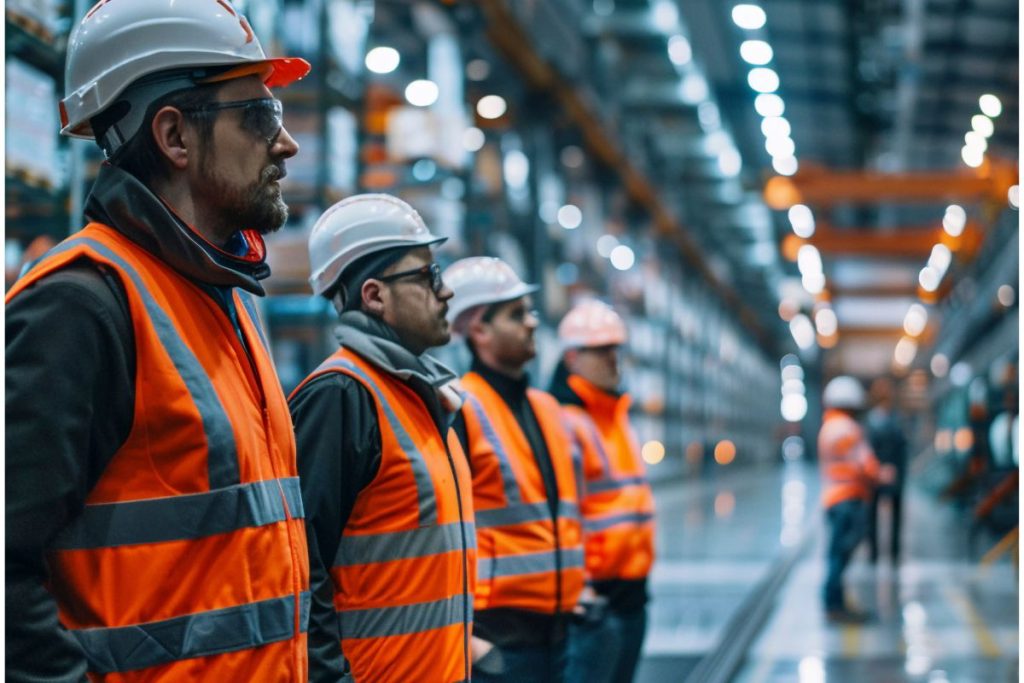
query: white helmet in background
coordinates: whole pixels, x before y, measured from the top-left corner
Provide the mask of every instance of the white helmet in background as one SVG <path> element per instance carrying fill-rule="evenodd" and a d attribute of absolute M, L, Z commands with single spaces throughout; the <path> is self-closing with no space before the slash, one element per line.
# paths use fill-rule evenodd
<path fill-rule="evenodd" d="M 453 290 L 455 296 L 450 300 L 447 318 L 454 332 L 464 333 L 465 321 L 458 320 L 462 314 L 477 307 L 514 300 L 538 290 L 540 286 L 523 282 L 508 264 L 498 258 L 490 257 L 472 257 L 459 260 L 449 266 L 442 275 L 445 284 Z"/>
<path fill-rule="evenodd" d="M 866 392 L 858 380 L 850 376 L 838 376 L 831 380 L 826 386 L 823 393 L 823 403 L 826 408 L 833 408 L 851 410 L 858 410 L 864 408 L 866 404 Z"/>
<path fill-rule="evenodd" d="M 69 36 L 65 74 L 65 97 L 60 101 L 61 133 L 67 136 L 90 139 L 95 136 L 89 121 L 116 103 L 124 102 L 125 114 L 118 122 L 113 148 L 132 138 L 139 128 L 148 105 L 163 95 L 205 82 L 213 82 L 259 72 L 268 87 L 285 86 L 306 75 L 311 67 L 305 60 L 297 58 L 267 58 L 247 19 L 226 0 L 100 0 L 82 19 Z M 130 98 L 120 98 L 128 88 L 143 79 L 147 79 Z"/>
<path fill-rule="evenodd" d="M 311 270 L 310 283 L 315 295 L 324 295 L 332 289 L 347 267 L 363 256 L 395 247 L 411 247 L 428 246 L 444 242 L 447 238 L 432 234 L 416 210 L 399 198 L 385 194 L 361 194 L 344 199 L 326 210 L 316 222 L 309 237 L 309 251 Z"/>
<path fill-rule="evenodd" d="M 595 299 L 590 299 L 577 304 L 564 317 L 558 327 L 558 335 L 564 349 L 623 345 L 627 339 L 626 325 L 617 312 L 610 305 Z"/>

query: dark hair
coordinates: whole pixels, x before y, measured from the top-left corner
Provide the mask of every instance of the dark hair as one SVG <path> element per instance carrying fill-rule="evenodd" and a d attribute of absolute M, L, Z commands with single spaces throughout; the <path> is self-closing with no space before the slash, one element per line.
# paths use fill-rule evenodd
<path fill-rule="evenodd" d="M 151 126 L 155 113 L 166 106 L 184 109 L 200 106 L 214 101 L 222 83 L 213 83 L 168 93 L 152 102 L 147 108 L 143 122 L 134 136 L 115 152 L 109 163 L 131 174 L 144 184 L 149 185 L 152 180 L 168 178 L 168 165 L 152 135 Z M 97 139 L 101 138 L 104 132 L 125 114 L 130 104 L 123 99 L 99 114 L 90 121 Z M 195 126 L 203 146 L 208 145 L 211 139 L 215 119 L 202 111 L 183 111 L 183 116 Z"/>
<path fill-rule="evenodd" d="M 480 317 L 480 322 L 490 323 L 493 319 L 501 306 L 510 302 L 506 301 L 488 304 Z M 466 345 L 474 359 L 478 359 L 478 353 L 469 335 L 465 333 L 464 338 Z M 456 321 L 456 325 L 463 316 L 470 317 L 475 316 L 475 309 L 471 308 L 463 312 Z"/>

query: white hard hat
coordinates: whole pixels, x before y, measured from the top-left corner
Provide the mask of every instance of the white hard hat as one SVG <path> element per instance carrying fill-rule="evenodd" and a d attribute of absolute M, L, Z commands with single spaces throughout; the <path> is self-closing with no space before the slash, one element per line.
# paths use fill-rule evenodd
<path fill-rule="evenodd" d="M 500 259 L 492 257 L 472 257 L 459 260 L 449 266 L 442 275 L 444 282 L 454 291 L 454 297 L 450 300 L 447 318 L 455 332 L 462 333 L 463 330 L 455 328 L 456 322 L 461 314 L 475 307 L 510 301 L 537 291 L 539 286 L 523 282 L 510 266 Z"/>
<path fill-rule="evenodd" d="M 823 395 L 823 403 L 826 408 L 834 408 L 855 410 L 863 408 L 866 403 L 866 395 L 863 387 L 858 380 L 850 376 L 838 376 L 831 380 L 825 387 Z"/>
<path fill-rule="evenodd" d="M 147 106 L 161 95 L 203 83 L 259 72 L 268 87 L 284 86 L 306 75 L 311 67 L 305 60 L 297 58 L 267 58 L 247 19 L 226 0 L 100 0 L 85 16 L 72 32 L 68 42 L 65 76 L 66 94 L 60 103 L 61 133 L 66 136 L 90 139 L 95 137 L 89 120 L 113 105 L 129 86 L 141 79 L 163 73 L 175 74 L 174 78 L 154 77 L 155 83 L 146 92 L 150 100 L 133 107 L 119 126 L 121 141 L 130 139 L 140 127 Z M 217 67 L 219 72 L 232 65 L 246 69 L 230 69 L 225 73 L 205 73 L 204 68 Z"/>
<path fill-rule="evenodd" d="M 309 238 L 309 252 L 311 268 L 310 283 L 315 295 L 322 295 L 331 290 L 345 269 L 361 257 L 391 248 L 405 246 L 409 247 L 428 246 L 444 242 L 447 238 L 432 234 L 416 210 L 399 198 L 385 194 L 361 194 L 344 199 L 326 210 L 315 223 Z"/>
<path fill-rule="evenodd" d="M 564 317 L 558 327 L 558 336 L 564 348 L 596 347 L 625 344 L 627 337 L 626 325 L 623 320 L 613 308 L 604 302 L 594 299 L 590 299 L 577 304 Z"/>

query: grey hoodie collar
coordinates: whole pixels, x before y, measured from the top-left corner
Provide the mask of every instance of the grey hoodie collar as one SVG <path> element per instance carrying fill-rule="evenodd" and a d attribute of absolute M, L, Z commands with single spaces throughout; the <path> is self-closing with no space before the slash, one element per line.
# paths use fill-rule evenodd
<path fill-rule="evenodd" d="M 352 350 L 380 369 L 406 382 L 417 380 L 437 390 L 458 377 L 452 370 L 426 353 L 416 356 L 400 344 L 397 334 L 387 324 L 360 311 L 345 311 L 339 318 L 340 324 L 335 330 L 335 335 L 341 345 Z"/>

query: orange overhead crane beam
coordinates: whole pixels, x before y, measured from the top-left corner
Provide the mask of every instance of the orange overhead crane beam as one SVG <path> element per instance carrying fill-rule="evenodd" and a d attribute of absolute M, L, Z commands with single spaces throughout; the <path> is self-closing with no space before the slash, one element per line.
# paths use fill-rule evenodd
<path fill-rule="evenodd" d="M 781 251 L 786 258 L 792 261 L 796 260 L 799 247 L 806 243 L 813 244 L 823 256 L 840 257 L 863 257 L 905 259 L 926 262 L 935 244 L 943 243 L 953 251 L 968 258 L 975 253 L 982 240 L 981 226 L 973 221 L 968 222 L 960 236 L 952 237 L 940 227 L 928 226 L 899 227 L 885 232 L 867 228 L 840 229 L 820 220 L 812 237 L 805 240 L 791 233 L 782 240 Z"/>
<path fill-rule="evenodd" d="M 690 269 L 697 272 L 737 314 L 741 322 L 760 340 L 763 347 L 769 350 L 774 344 L 773 339 L 761 325 L 753 311 L 731 286 L 720 281 L 708 267 L 703 253 L 667 209 L 646 177 L 634 167 L 583 96 L 576 88 L 565 81 L 557 71 L 537 53 L 519 21 L 509 9 L 507 0 L 479 0 L 478 5 L 487 21 L 487 35 L 491 42 L 520 73 L 529 86 L 552 97 L 581 132 L 587 149 L 606 166 L 618 175 L 631 199 L 646 210 L 652 218 L 658 234 L 671 240 L 679 250 Z"/>
<path fill-rule="evenodd" d="M 983 166 L 971 171 L 924 172 L 891 174 L 873 172 L 839 171 L 805 165 L 793 176 L 774 176 L 767 181 L 764 191 L 764 198 L 769 207 L 776 210 L 784 210 L 796 204 L 806 204 L 818 207 L 827 207 L 839 204 L 876 204 L 888 202 L 927 202 L 987 200 L 1006 202 L 1008 189 L 1018 182 L 1018 171 L 1015 162 L 987 158 Z"/>

